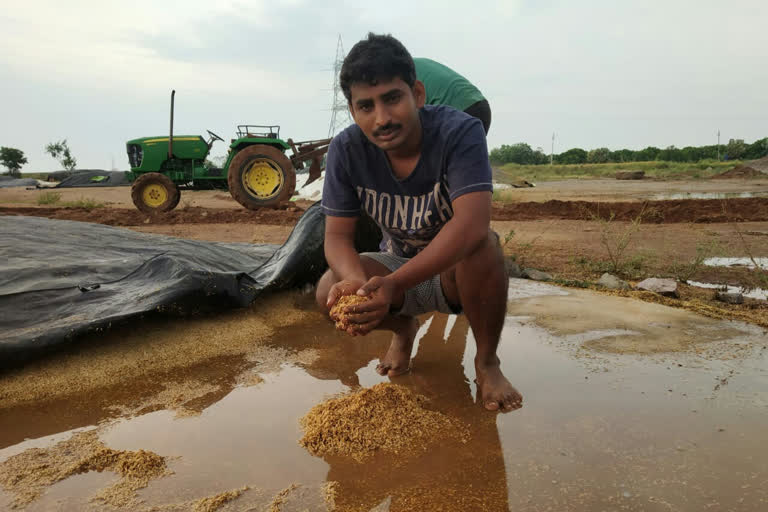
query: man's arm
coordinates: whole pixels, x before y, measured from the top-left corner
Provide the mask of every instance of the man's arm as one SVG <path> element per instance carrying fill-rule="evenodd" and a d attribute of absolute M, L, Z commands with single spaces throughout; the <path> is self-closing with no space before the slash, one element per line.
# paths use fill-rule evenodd
<path fill-rule="evenodd" d="M 355 249 L 354 242 L 355 230 L 358 217 L 335 217 L 326 215 L 324 250 L 325 256 L 329 266 L 338 280 L 360 281 L 365 283 L 366 277 L 359 255 Z"/>
<path fill-rule="evenodd" d="M 392 274 L 386 277 L 394 282 L 396 292 L 403 292 L 441 272 L 448 270 L 478 248 L 488 236 L 491 216 L 491 192 L 479 191 L 468 193 L 457 198 L 451 203 L 455 214 L 443 227 L 431 242 L 418 254 Z"/>
<path fill-rule="evenodd" d="M 352 334 L 366 334 L 380 323 L 389 311 L 390 306 L 395 298 L 410 288 L 452 267 L 478 248 L 488 236 L 491 213 L 491 192 L 479 191 L 465 194 L 453 200 L 454 217 L 444 225 L 438 234 L 420 253 L 391 274 L 381 277 L 373 277 L 358 289 L 357 294 L 373 297 L 365 303 L 348 307 L 346 311 L 355 325 L 351 329 Z"/>

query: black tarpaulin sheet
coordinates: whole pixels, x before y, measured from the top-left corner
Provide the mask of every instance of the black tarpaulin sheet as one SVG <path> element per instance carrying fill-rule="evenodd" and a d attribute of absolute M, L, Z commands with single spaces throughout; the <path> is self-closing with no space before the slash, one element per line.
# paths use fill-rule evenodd
<path fill-rule="evenodd" d="M 263 293 L 315 283 L 327 266 L 323 254 L 324 215 L 317 204 L 306 210 L 284 245 L 204 242 L 143 233 L 97 224 L 16 216 L 0 216 L 0 366 L 12 366 L 51 348 L 63 345 L 78 335 L 145 312 L 161 310 L 166 306 L 186 307 L 243 307 Z M 380 235 L 370 223 L 362 222 L 356 246 L 360 250 L 376 250 Z"/>
<path fill-rule="evenodd" d="M 80 170 L 63 179 L 57 186 L 57 188 L 92 187 L 104 187 L 125 186 L 130 185 L 125 171 L 86 170 L 85 170 Z"/>
<path fill-rule="evenodd" d="M 22 178 L 18 179 L 6 176 L 0 176 L 0 188 L 24 187 L 35 186 L 37 185 L 37 180 L 30 178 Z"/>

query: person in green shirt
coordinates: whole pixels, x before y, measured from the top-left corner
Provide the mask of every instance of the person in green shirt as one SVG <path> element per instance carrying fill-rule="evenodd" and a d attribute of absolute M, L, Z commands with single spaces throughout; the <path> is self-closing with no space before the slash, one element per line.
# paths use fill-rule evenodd
<path fill-rule="evenodd" d="M 491 110 L 488 102 L 478 88 L 461 75 L 443 64 L 427 58 L 413 58 L 417 79 L 426 85 L 426 104 L 435 105 L 446 105 L 462 111 L 481 120 L 487 135 L 491 122 Z"/>

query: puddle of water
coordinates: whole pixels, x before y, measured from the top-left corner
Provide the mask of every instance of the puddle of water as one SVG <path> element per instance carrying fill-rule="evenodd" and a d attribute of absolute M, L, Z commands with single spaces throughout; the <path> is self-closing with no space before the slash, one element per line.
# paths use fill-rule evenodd
<path fill-rule="evenodd" d="M 698 287 L 710 289 L 715 289 L 725 291 L 731 293 L 741 293 L 745 297 L 762 300 L 768 300 L 768 290 L 757 288 L 747 291 L 745 291 L 742 287 L 699 282 L 693 281 L 689 281 L 688 284 Z"/>
<path fill-rule="evenodd" d="M 658 193 L 651 196 L 651 200 L 672 200 L 695 199 L 722 199 L 741 198 L 764 197 L 768 196 L 768 192 L 760 191 L 755 192 L 728 192 L 724 193 L 716 192 L 685 192 L 663 193 Z"/>
<path fill-rule="evenodd" d="M 768 444 L 768 350 L 757 350 L 749 359 L 707 360 L 693 354 L 619 355 L 592 352 L 580 346 L 607 337 L 639 335 L 633 329 L 607 328 L 556 336 L 540 327 L 530 318 L 508 317 L 499 351 L 505 373 L 524 395 L 524 408 L 505 415 L 486 412 L 477 403 L 473 359 L 476 345 L 466 318 L 436 314 L 424 319 L 414 351 L 411 374 L 394 380 L 430 398 L 435 409 L 466 422 L 472 434 L 466 446 L 441 445 L 414 459 L 382 455 L 362 464 L 342 459 L 312 457 L 296 443 L 301 436 L 297 420 L 328 395 L 359 385 L 369 386 L 387 380 L 374 372 L 378 357 L 386 351 L 389 335 L 378 332 L 362 339 L 337 335 L 328 324 L 309 322 L 285 328 L 271 343 L 290 350 L 317 349 L 318 357 L 310 364 L 285 366 L 253 387 L 236 386 L 234 378 L 217 380 L 222 387 L 205 404 L 200 416 L 177 418 L 173 412 L 163 410 L 118 420 L 101 435 L 106 445 L 116 449 L 146 449 L 172 458 L 173 476 L 157 480 L 139 494 L 150 505 L 181 502 L 245 485 L 263 489 L 282 489 L 293 483 L 312 485 L 325 481 L 338 481 L 336 504 L 339 510 L 369 510 L 385 502 L 383 510 L 561 510 L 567 507 L 584 510 L 763 510 L 768 499 L 768 461 L 759 447 Z M 38 437 L 100 422 L 107 412 L 92 412 L 75 398 L 41 405 L 37 416 L 29 410 L 3 410 L 4 424 L 21 423 L 32 415 L 41 426 L 35 432 Z M 87 475 L 59 483 L 28 510 L 55 508 L 62 498 L 74 509 L 81 508 L 106 477 Z M 29 447 L 50 444 L 46 439 L 19 441 L 18 434 L 0 433 L 0 461 Z M 512 285 L 520 297 L 548 296 L 549 302 L 572 297 L 554 286 L 516 283 Z M 198 370 L 174 378 L 199 379 Z M 585 299 L 581 315 L 590 316 L 590 305 Z M 0 492 L 0 508 L 8 502 L 8 495 Z M 233 374 L 243 368 L 233 363 Z"/>
<path fill-rule="evenodd" d="M 744 267 L 752 269 L 756 268 L 755 263 L 758 265 L 762 269 L 768 269 L 768 257 L 762 257 L 754 258 L 754 264 L 751 258 L 745 257 L 715 257 L 704 260 L 704 265 L 710 266 L 733 267 Z"/>

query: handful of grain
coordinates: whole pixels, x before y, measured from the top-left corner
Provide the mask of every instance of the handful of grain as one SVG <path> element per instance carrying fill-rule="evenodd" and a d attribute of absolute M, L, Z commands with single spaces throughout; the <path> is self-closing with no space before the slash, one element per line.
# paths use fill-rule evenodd
<path fill-rule="evenodd" d="M 343 310 L 348 306 L 365 303 L 369 298 L 357 295 L 342 295 L 336 302 L 329 312 L 331 318 L 335 319 L 335 325 L 338 330 L 346 330 L 349 326 L 348 314 Z"/>
<path fill-rule="evenodd" d="M 387 383 L 380 383 L 369 389 L 361 389 L 353 393 L 330 399 L 312 408 L 301 421 L 304 434 L 299 443 L 314 455 L 342 455 L 361 461 L 381 450 L 393 454 L 404 454 L 425 451 L 429 445 L 450 438 L 465 442 L 469 435 L 467 426 L 462 423 L 439 412 L 426 409 L 427 398 L 417 394 L 405 387 Z"/>

